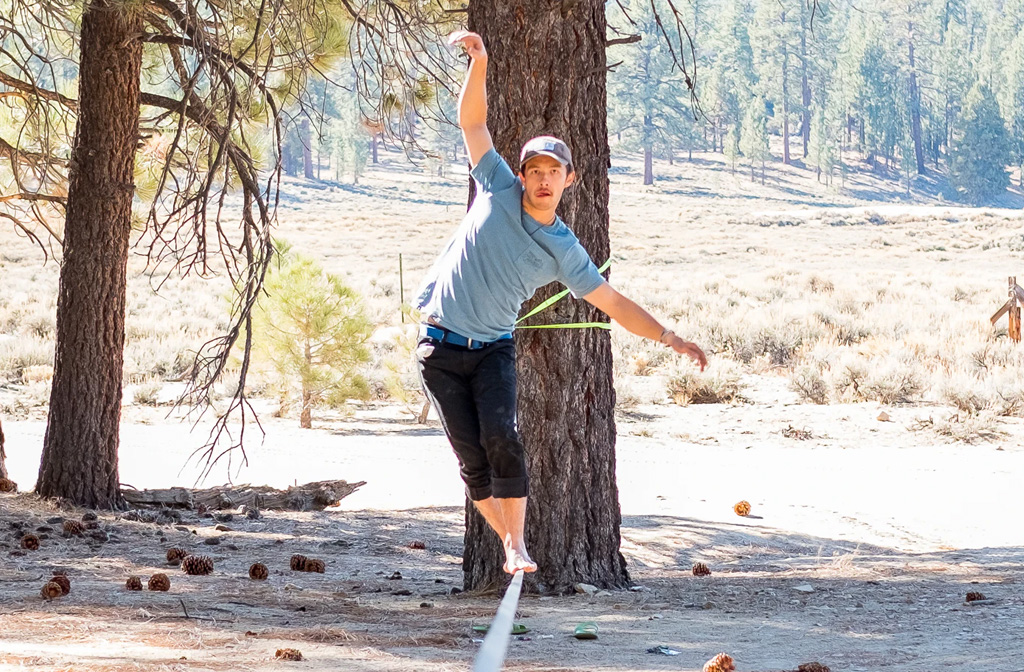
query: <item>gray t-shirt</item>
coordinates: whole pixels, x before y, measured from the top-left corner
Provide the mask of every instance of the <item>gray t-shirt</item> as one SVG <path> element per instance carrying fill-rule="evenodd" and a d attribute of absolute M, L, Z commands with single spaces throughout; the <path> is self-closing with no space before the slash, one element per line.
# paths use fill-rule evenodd
<path fill-rule="evenodd" d="M 469 212 L 426 276 L 416 304 L 424 316 L 450 330 L 475 340 L 492 341 L 513 330 L 521 306 L 539 288 L 556 280 L 567 286 L 577 299 L 598 288 L 605 280 L 571 230 L 559 219 L 545 227 L 522 209 L 523 186 L 505 161 L 491 148 L 470 172 L 477 185 L 477 193 Z"/>

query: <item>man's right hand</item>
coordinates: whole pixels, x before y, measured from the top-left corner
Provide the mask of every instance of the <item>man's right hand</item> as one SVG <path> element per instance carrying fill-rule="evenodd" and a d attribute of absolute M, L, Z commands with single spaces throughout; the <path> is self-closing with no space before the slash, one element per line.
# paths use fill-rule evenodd
<path fill-rule="evenodd" d="M 470 58 L 474 60 L 487 58 L 487 53 L 480 35 L 476 33 L 464 30 L 454 31 L 448 36 L 448 45 L 461 45 Z"/>

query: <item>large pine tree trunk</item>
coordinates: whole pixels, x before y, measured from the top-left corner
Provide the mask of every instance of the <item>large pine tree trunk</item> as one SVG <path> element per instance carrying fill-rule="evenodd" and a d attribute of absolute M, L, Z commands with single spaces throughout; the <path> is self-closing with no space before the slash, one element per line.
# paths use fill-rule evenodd
<path fill-rule="evenodd" d="M 624 560 L 619 551 L 621 520 L 615 476 L 615 435 L 610 336 L 603 329 L 567 329 L 563 330 L 521 330 L 516 335 L 519 378 L 519 424 L 526 449 L 532 490 L 527 515 L 526 541 L 540 570 L 529 578 L 536 590 L 565 592 L 581 581 L 604 587 L 621 587 L 629 582 Z M 563 138 L 573 150 L 577 173 L 577 184 L 565 192 L 559 212 L 599 265 L 610 256 L 607 172 L 610 162 L 606 123 L 605 0 L 508 0 L 504 2 L 470 0 L 469 28 L 482 34 L 489 53 L 489 125 L 498 151 L 515 165 L 522 141 L 547 132 Z M 498 539 L 472 507 L 468 507 L 464 573 L 466 589 L 479 589 L 504 581 L 502 551 Z M 607 319 L 583 301 L 568 299 L 542 314 L 548 323 Z M 540 290 L 529 306 L 551 295 L 559 286 L 551 285 Z"/>
<path fill-rule="evenodd" d="M 56 323 L 56 353 L 49 414 L 36 492 L 45 497 L 64 497 L 82 506 L 110 508 L 119 504 L 118 452 L 123 360 L 126 272 L 134 181 L 134 157 L 138 136 L 140 73 L 142 55 L 140 14 L 114 0 L 90 0 L 82 18 L 79 81 L 79 113 L 72 154 Z"/>

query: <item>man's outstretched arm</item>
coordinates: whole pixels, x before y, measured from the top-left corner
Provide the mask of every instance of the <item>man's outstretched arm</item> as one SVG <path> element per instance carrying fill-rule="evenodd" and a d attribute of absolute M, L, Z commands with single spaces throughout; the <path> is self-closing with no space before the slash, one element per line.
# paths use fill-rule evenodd
<path fill-rule="evenodd" d="M 487 53 L 482 40 L 478 34 L 467 31 L 456 31 L 448 37 L 449 44 L 460 44 L 469 56 L 471 60 L 466 78 L 459 98 L 458 111 L 458 120 L 470 158 L 471 164 L 475 167 L 483 156 L 494 146 L 487 125 L 486 75 L 487 63 Z"/>
<path fill-rule="evenodd" d="M 697 363 L 702 371 L 708 363 L 705 354 L 696 344 L 685 341 L 663 326 L 648 312 L 605 282 L 596 289 L 582 297 L 587 301 L 602 311 L 630 332 L 643 337 L 658 341 L 679 353 L 687 355 Z"/>

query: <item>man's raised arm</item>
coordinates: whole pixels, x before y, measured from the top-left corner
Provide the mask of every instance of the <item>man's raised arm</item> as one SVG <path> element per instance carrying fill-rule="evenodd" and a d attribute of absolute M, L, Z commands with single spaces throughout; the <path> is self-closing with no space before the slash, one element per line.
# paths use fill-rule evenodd
<path fill-rule="evenodd" d="M 484 155 L 494 146 L 487 125 L 486 75 L 487 61 L 487 53 L 482 40 L 478 34 L 467 31 L 456 31 L 448 37 L 449 44 L 460 44 L 472 60 L 459 99 L 458 120 L 470 158 L 471 164 L 475 167 Z"/>

